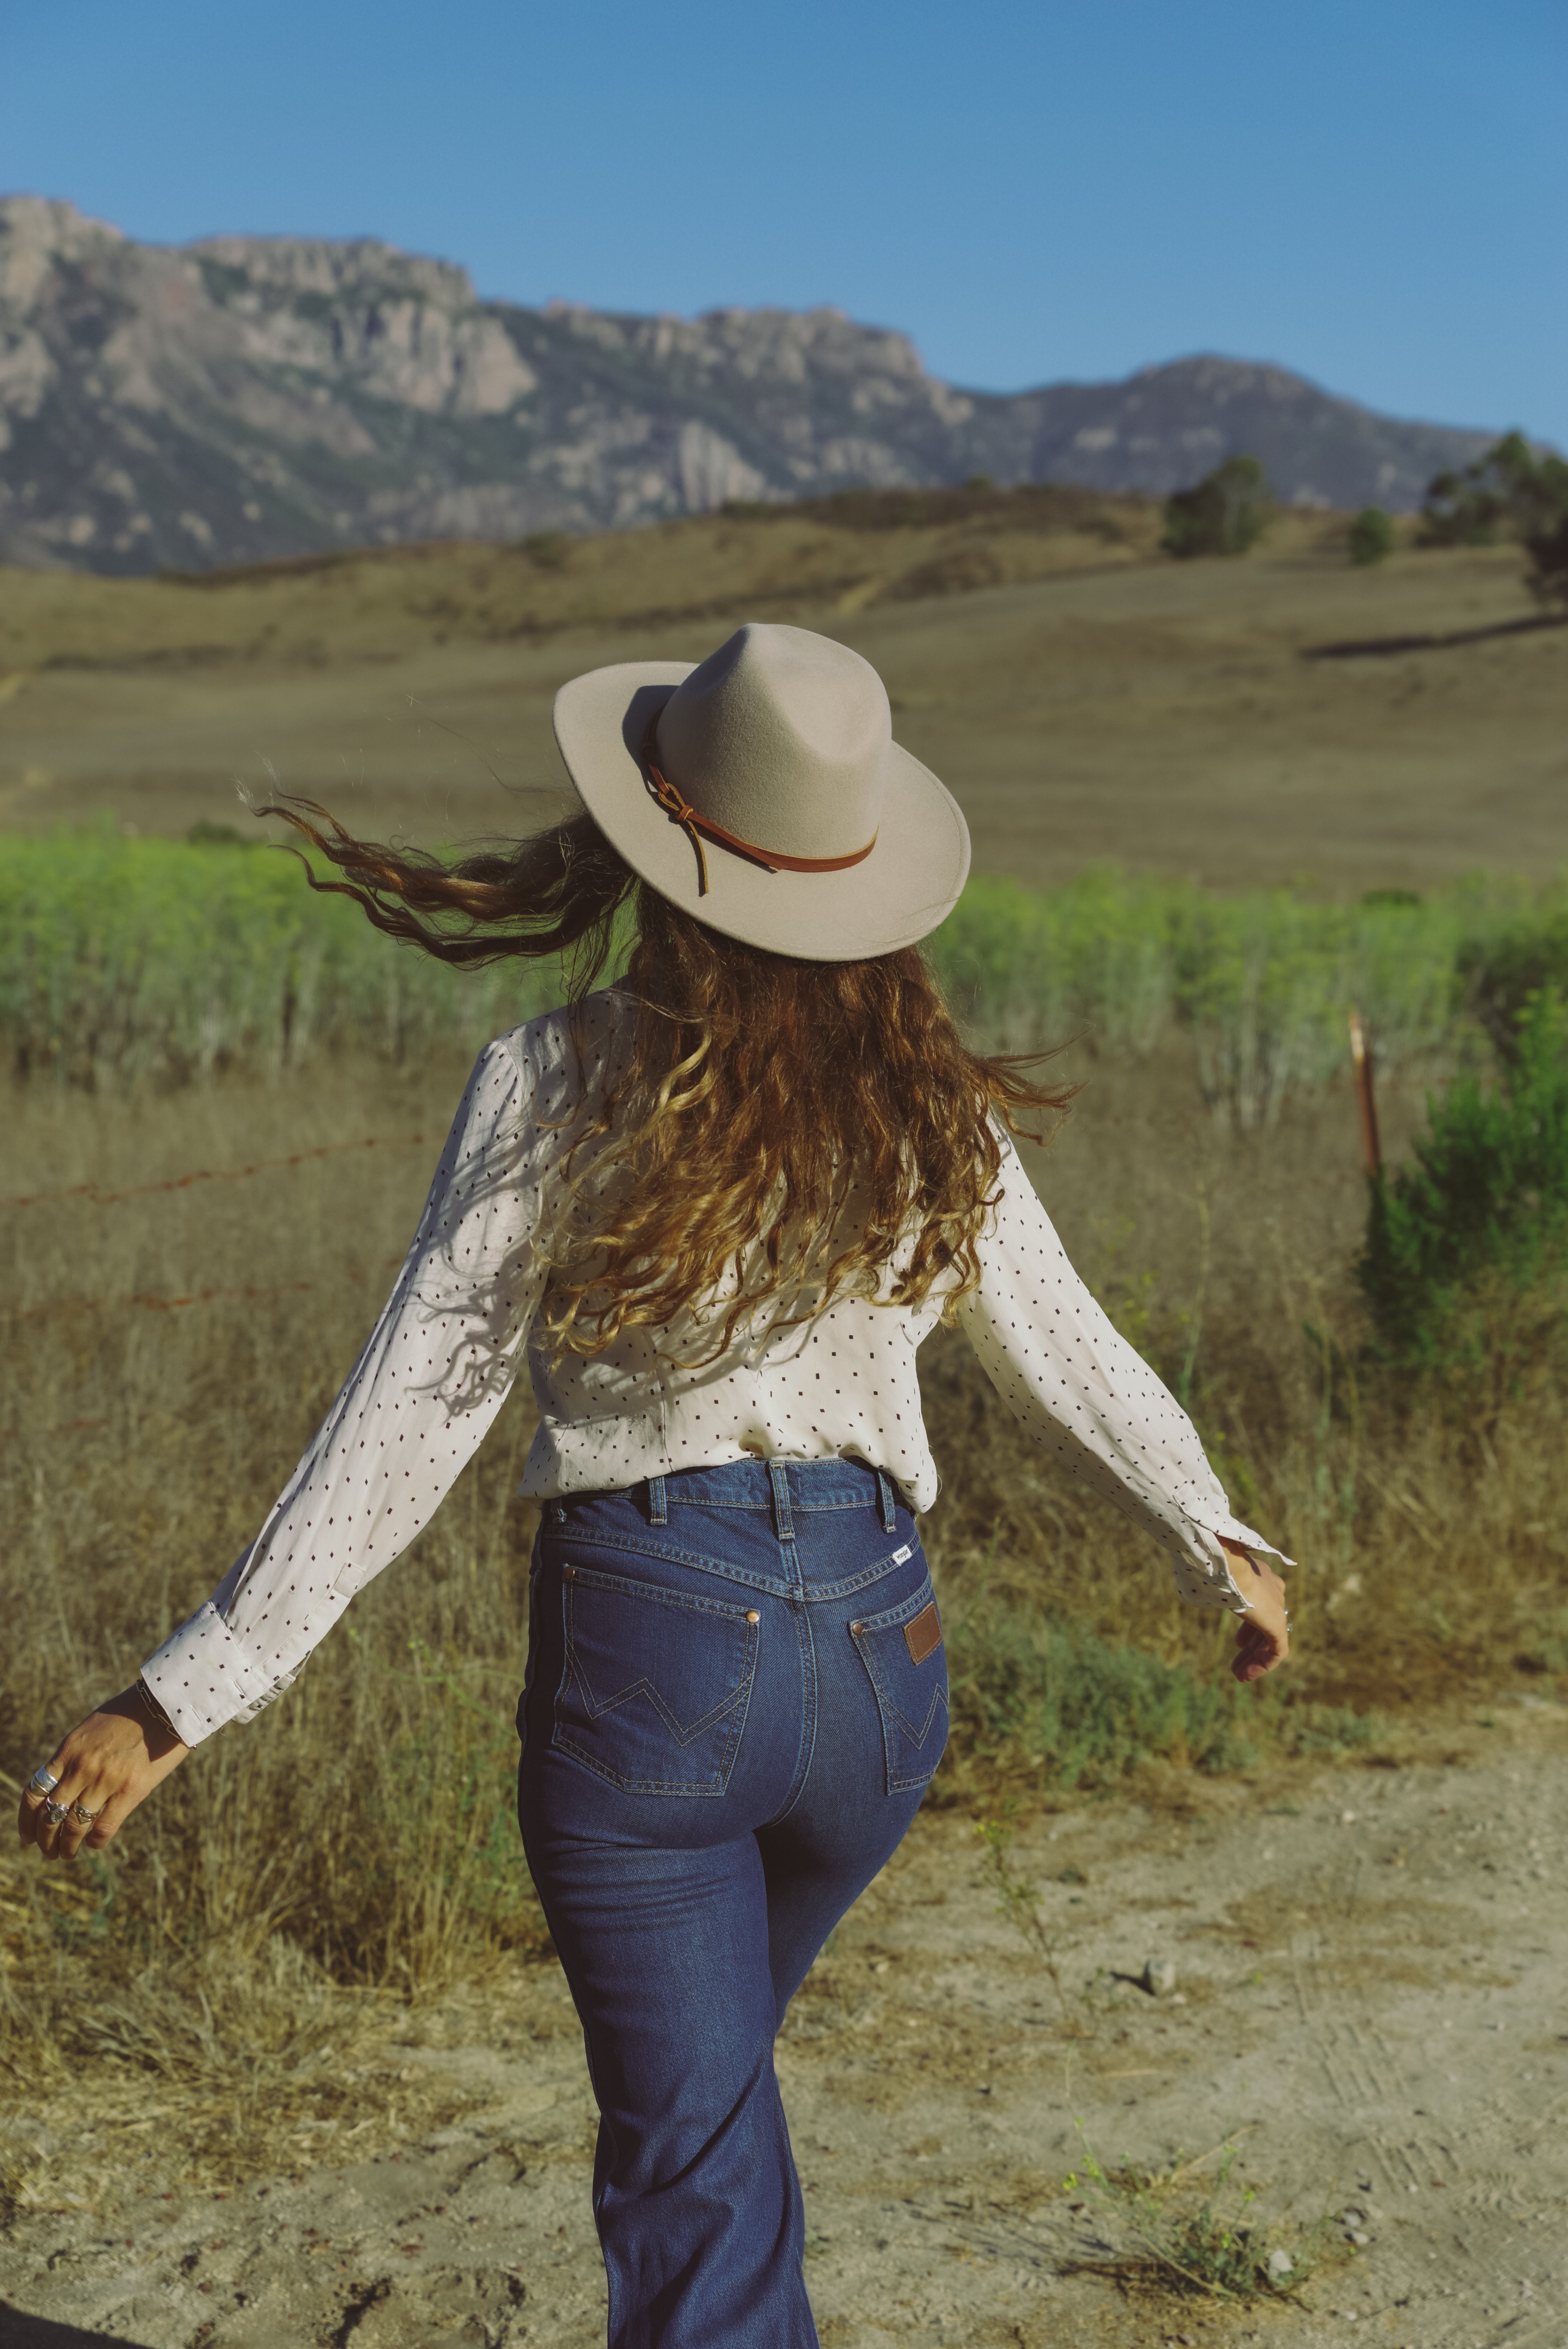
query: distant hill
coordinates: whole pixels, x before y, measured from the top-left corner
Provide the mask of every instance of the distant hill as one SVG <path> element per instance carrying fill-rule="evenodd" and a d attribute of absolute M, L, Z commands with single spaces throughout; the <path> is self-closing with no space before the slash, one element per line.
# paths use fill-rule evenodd
<path fill-rule="evenodd" d="M 1202 356 L 1145 370 L 1120 383 L 1053 385 L 1011 397 L 956 388 L 929 375 L 906 336 L 854 323 L 836 311 L 720 310 L 692 321 L 479 301 L 464 270 L 370 241 L 217 238 L 178 249 L 140 244 L 64 203 L 21 196 L 0 201 L 0 561 L 118 574 L 243 563 L 364 543 L 614 529 L 742 501 L 779 502 L 854 487 L 938 486 L 985 473 L 1000 483 L 1047 481 L 1163 495 L 1233 452 L 1261 456 L 1282 498 L 1306 505 L 1414 507 L 1434 471 L 1471 460 L 1492 434 L 1385 419 L 1275 367 Z"/>

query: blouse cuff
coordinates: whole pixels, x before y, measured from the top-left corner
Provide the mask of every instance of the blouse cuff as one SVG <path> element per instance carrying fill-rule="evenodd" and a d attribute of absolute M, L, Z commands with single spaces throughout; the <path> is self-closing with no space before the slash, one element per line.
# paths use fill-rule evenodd
<path fill-rule="evenodd" d="M 1227 1511 L 1217 1511 L 1211 1516 L 1187 1517 L 1187 1542 L 1175 1557 L 1179 1595 L 1186 1604 L 1243 1614 L 1248 1610 L 1248 1602 L 1235 1580 L 1220 1537 L 1253 1552 L 1261 1552 L 1287 1569 L 1295 1562 Z"/>
<path fill-rule="evenodd" d="M 289 1679 L 266 1671 L 233 1632 L 211 1599 L 174 1632 L 142 1667 L 141 1677 L 185 1744 L 195 1745 L 229 1722 L 250 1719 L 275 1696 Z"/>

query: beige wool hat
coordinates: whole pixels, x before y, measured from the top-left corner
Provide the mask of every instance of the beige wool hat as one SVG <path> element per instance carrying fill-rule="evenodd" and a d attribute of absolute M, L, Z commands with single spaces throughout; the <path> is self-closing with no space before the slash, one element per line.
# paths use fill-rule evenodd
<path fill-rule="evenodd" d="M 937 777 L 891 740 L 891 712 L 883 681 L 867 660 L 835 640 L 790 626 L 748 622 L 702 663 L 620 663 L 577 677 L 561 688 L 553 706 L 556 736 L 572 780 L 590 815 L 618 853 L 657 892 L 717 931 L 781 955 L 822 961 L 861 960 L 911 944 L 939 926 L 956 903 L 967 877 L 971 855 L 967 822 Z"/>

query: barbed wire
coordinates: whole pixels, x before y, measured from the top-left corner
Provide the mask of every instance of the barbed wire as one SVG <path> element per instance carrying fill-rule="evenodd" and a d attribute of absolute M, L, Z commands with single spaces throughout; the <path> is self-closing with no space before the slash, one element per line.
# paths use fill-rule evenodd
<path fill-rule="evenodd" d="M 100 1207 L 161 1193 L 172 1193 L 202 1184 L 249 1178 L 264 1173 L 285 1170 L 336 1154 L 380 1147 L 404 1147 L 429 1144 L 445 1137 L 421 1133 L 405 1135 L 363 1137 L 351 1142 L 328 1144 L 233 1169 L 199 1169 L 175 1177 L 108 1192 L 95 1183 L 0 1200 L 0 1214 L 36 1206 L 80 1200 Z"/>
<path fill-rule="evenodd" d="M 134 1308 L 169 1311 L 215 1301 L 256 1300 L 288 1294 L 308 1293 L 317 1285 L 306 1280 L 263 1286 L 210 1288 L 176 1296 L 161 1296 L 147 1291 L 119 1298 L 86 1298 L 57 1299 L 19 1310 L 12 1318 L 20 1324 L 56 1314 L 75 1311 L 100 1312 Z"/>
<path fill-rule="evenodd" d="M 129 1296 L 53 1299 L 21 1309 L 7 1318 L 20 1324 L 67 1311 L 109 1311 L 133 1308 L 169 1311 L 217 1301 L 263 1300 L 279 1296 L 311 1293 L 318 1288 L 318 1282 L 301 1280 L 272 1284 L 207 1288 L 169 1297 L 151 1292 L 136 1292 Z M 383 1259 L 382 1271 L 399 1269 L 407 1259 L 402 1255 Z"/>

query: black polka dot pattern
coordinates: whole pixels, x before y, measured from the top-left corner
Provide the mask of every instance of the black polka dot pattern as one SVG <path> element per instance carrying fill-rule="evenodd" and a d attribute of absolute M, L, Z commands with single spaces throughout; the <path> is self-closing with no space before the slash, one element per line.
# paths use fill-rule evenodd
<path fill-rule="evenodd" d="M 610 990 L 589 999 L 581 1061 L 559 1012 L 494 1040 L 479 1057 L 442 1153 L 421 1220 L 389 1299 L 345 1386 L 256 1538 L 208 1601 L 143 1667 L 148 1683 L 187 1744 L 196 1744 L 227 1721 L 250 1718 L 290 1683 L 355 1593 L 398 1557 L 429 1520 L 491 1425 L 525 1355 L 540 1416 L 521 1490 L 538 1498 L 629 1485 L 649 1476 L 754 1456 L 810 1460 L 848 1454 L 888 1472 L 922 1511 L 939 1490 L 921 1417 L 915 1353 L 940 1316 L 938 1296 L 914 1312 L 853 1298 L 755 1336 L 711 1361 L 704 1332 L 734 1293 L 735 1274 L 669 1330 L 629 1331 L 603 1355 L 551 1364 L 527 1337 L 549 1277 L 549 1237 L 573 1143 L 589 1123 L 628 1030 L 626 1000 Z M 1109 1322 L 1073 1271 L 1010 1143 L 981 1248 L 982 1286 L 960 1309 L 972 1345 L 1000 1394 L 1039 1443 L 1152 1531 L 1171 1554 L 1181 1595 L 1199 1604 L 1241 1608 L 1215 1535 L 1269 1548 L 1233 1518 L 1187 1415 Z"/>

